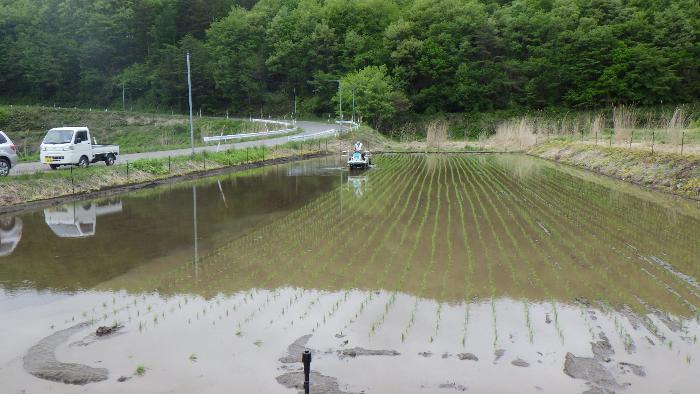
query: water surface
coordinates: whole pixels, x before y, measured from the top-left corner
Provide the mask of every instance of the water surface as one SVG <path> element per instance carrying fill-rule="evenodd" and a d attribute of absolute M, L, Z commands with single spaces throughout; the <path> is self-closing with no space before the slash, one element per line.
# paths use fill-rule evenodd
<path fill-rule="evenodd" d="M 612 353 L 599 363 L 622 389 L 628 383 L 633 392 L 693 392 L 700 380 L 692 371 L 700 354 L 697 343 L 700 293 L 700 210 L 695 203 L 658 195 L 621 183 L 523 156 L 386 155 L 376 159 L 376 167 L 366 172 L 346 172 L 335 157 L 285 165 L 34 211 L 3 219 L 0 235 L 0 336 L 11 339 L 0 342 L 0 378 L 12 391 L 95 392 L 229 392 L 233 386 L 241 391 L 290 392 L 274 379 L 300 366 L 278 362 L 292 342 L 311 333 L 307 346 L 317 350 L 313 369 L 337 379 L 341 389 L 353 392 L 443 392 L 458 389 L 510 392 L 581 392 L 598 384 L 572 378 L 563 372 L 566 353 L 593 358 L 592 342 L 609 344 Z M 58 360 L 108 368 L 110 379 L 82 387 L 41 380 L 27 373 L 21 360 L 27 349 L 46 336 L 84 321 L 94 324 L 55 350 Z M 98 326 L 122 323 L 121 334 L 83 346 L 74 344 Z M 344 357 L 342 351 L 354 347 L 399 351 L 399 356 Z M 147 374 L 120 384 L 117 377 L 132 376 L 137 365 L 147 366 Z M 628 364 L 642 366 L 646 376 L 637 376 Z M 459 359 L 463 353 L 472 353 L 479 361 Z M 515 360 L 526 361 L 527 367 L 512 365 Z"/>

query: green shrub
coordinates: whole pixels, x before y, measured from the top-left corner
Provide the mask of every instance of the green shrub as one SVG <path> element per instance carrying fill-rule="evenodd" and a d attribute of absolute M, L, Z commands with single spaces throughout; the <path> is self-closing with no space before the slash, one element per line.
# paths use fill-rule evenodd
<path fill-rule="evenodd" d="M 164 165 L 163 161 L 158 159 L 141 159 L 131 163 L 134 169 L 149 173 L 155 175 L 164 175 L 168 173 L 167 169 Z"/>
<path fill-rule="evenodd" d="M 0 128 L 4 127 L 9 121 L 10 114 L 8 113 L 10 112 L 3 108 L 0 108 Z"/>

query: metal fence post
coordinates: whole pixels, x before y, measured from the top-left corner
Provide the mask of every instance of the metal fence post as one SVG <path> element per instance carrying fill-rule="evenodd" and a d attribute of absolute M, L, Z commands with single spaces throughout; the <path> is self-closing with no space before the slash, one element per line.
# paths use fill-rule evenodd
<path fill-rule="evenodd" d="M 681 150 L 680 154 L 683 155 L 684 145 L 684 140 L 685 132 L 683 129 L 682 134 L 681 146 Z"/>
<path fill-rule="evenodd" d="M 171 156 L 168 156 L 168 173 L 171 173 Z"/>
<path fill-rule="evenodd" d="M 631 149 L 631 147 L 633 139 L 634 130 L 631 131 L 631 132 L 629 144 L 629 149 Z"/>
<path fill-rule="evenodd" d="M 75 194 L 75 188 L 74 179 L 73 170 L 73 166 L 70 167 L 71 179 L 72 189 L 72 193 Z"/>
<path fill-rule="evenodd" d="M 127 183 L 129 183 L 129 162 L 127 159 L 126 164 L 126 169 L 127 179 Z"/>
<path fill-rule="evenodd" d="M 652 138 L 651 153 L 654 154 L 654 150 L 655 136 L 655 132 L 656 131 L 652 130 Z"/>

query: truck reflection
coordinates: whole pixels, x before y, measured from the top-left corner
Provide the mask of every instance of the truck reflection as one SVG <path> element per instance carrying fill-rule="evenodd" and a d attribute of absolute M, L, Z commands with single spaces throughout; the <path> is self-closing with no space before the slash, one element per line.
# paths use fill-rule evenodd
<path fill-rule="evenodd" d="M 96 229 L 97 217 L 100 216 L 122 212 L 122 202 L 120 201 L 78 202 L 44 209 L 45 222 L 49 227 L 58 237 L 65 238 L 83 238 L 95 235 Z"/>
<path fill-rule="evenodd" d="M 10 218 L 0 218 L 0 257 L 8 256 L 12 254 L 18 245 L 22 237 L 23 223 L 20 217 L 14 217 Z"/>

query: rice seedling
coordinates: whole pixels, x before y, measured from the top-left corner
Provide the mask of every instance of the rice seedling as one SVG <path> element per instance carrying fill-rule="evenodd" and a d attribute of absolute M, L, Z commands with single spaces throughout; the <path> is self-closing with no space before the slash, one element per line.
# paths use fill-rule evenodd
<path fill-rule="evenodd" d="M 141 376 L 145 375 L 146 371 L 146 367 L 143 365 L 138 365 L 135 371 L 136 375 Z"/>

